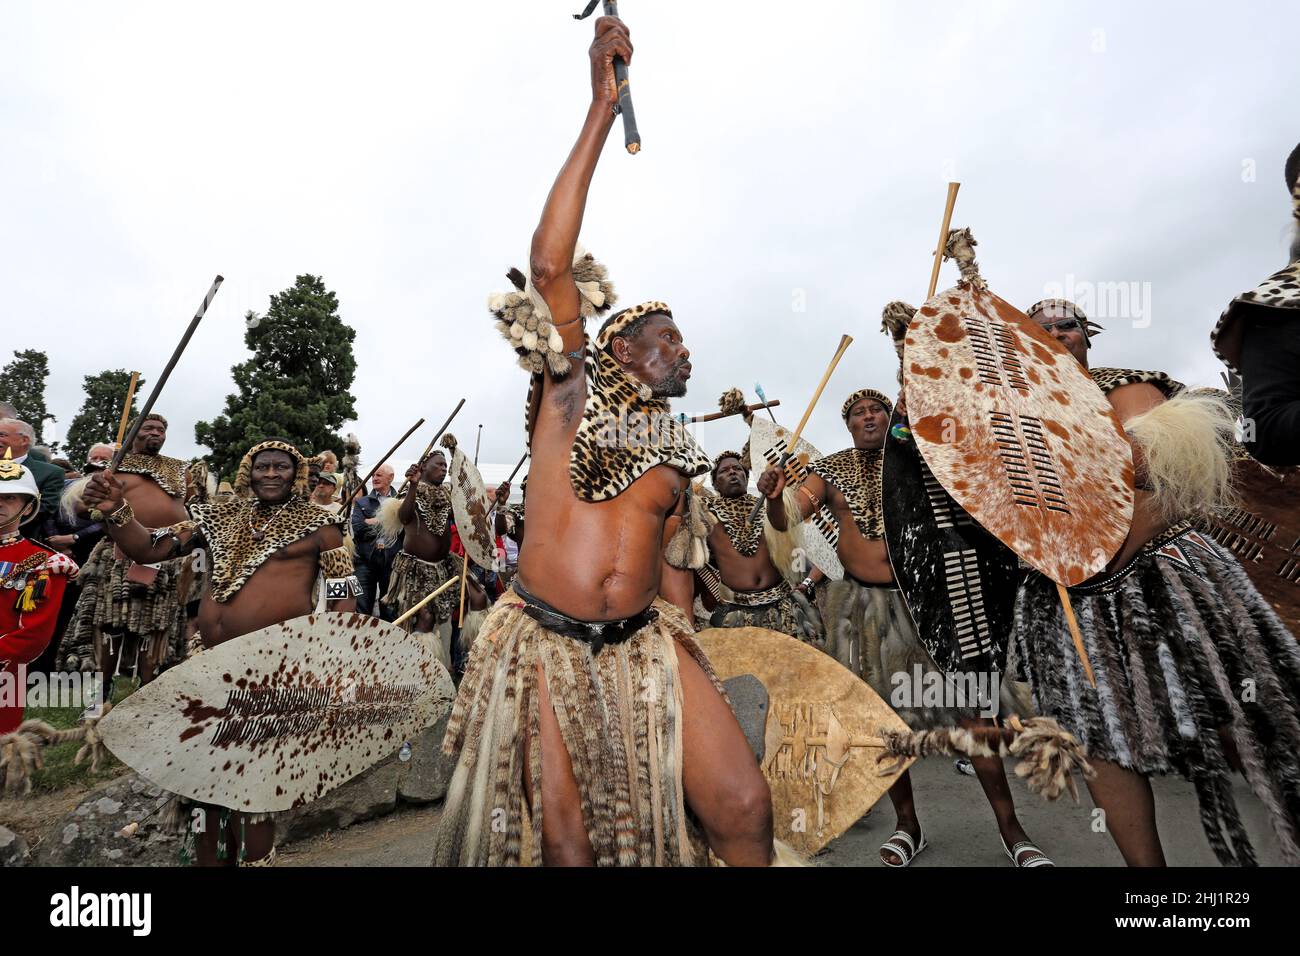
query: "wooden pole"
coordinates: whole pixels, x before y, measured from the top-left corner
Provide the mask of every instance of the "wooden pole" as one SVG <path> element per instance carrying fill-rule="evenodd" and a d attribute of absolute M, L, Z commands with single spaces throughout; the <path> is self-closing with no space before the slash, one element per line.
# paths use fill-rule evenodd
<path fill-rule="evenodd" d="M 951 221 L 960 184 L 956 182 L 949 182 L 948 187 L 948 194 L 937 247 L 935 253 L 931 277 L 926 297 L 927 301 L 935 294 Z"/>
<path fill-rule="evenodd" d="M 458 413 L 466 401 L 463 397 L 458 403 L 455 408 L 429 442 L 417 463 L 422 465 L 432 452 L 436 443 Z M 410 483 L 405 479 L 398 492 L 399 498 Z"/>
<path fill-rule="evenodd" d="M 1081 632 L 1066 587 L 1057 581 L 1058 592 L 1075 648 L 1090 684 L 1095 688 L 1096 683 L 1093 671 L 1083 643 Z"/>
<path fill-rule="evenodd" d="M 130 445 L 134 442 L 135 437 L 146 416 L 152 411 L 153 406 L 216 294 L 224 280 L 221 275 L 217 275 L 168 362 L 136 419 L 135 426 L 124 436 L 107 471 L 111 473 L 115 472 Z"/>
<path fill-rule="evenodd" d="M 133 370 L 130 375 L 130 379 L 116 437 L 116 444 L 120 447 L 124 439 L 127 426 L 130 419 L 130 413 L 140 373 Z"/>
<path fill-rule="evenodd" d="M 844 334 L 834 355 L 815 390 L 814 394 L 788 444 L 787 450 L 783 455 L 777 465 L 778 471 L 784 469 L 795 448 L 803 430 L 841 358 L 854 339 L 849 335 Z M 766 499 L 760 495 L 749 517 L 751 522 L 757 519 Z"/>
<path fill-rule="evenodd" d="M 359 485 L 355 488 L 341 507 L 341 514 L 349 511 L 358 492 L 364 488 L 376 472 L 415 431 L 424 424 L 425 419 L 421 418 L 409 428 L 368 473 Z"/>
<path fill-rule="evenodd" d="M 458 626 L 463 625 L 466 599 L 466 585 L 468 566 L 468 549 L 463 534 L 460 541 L 464 552 L 462 570 L 460 577 L 460 594 Z M 476 469 L 478 464 L 479 451 L 481 440 L 482 424 L 479 424 L 478 429 L 474 462 Z M 494 531 L 494 525 L 489 530 Z"/>
<path fill-rule="evenodd" d="M 686 423 L 697 423 L 714 421 L 726 418 L 780 406 L 780 399 L 747 406 L 743 410 L 732 412 L 716 412 L 696 416 L 686 419 Z"/>

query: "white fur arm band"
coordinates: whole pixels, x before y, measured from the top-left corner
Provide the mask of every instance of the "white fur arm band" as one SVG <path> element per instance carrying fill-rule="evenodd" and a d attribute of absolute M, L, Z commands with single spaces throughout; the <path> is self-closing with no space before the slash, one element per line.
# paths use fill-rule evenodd
<path fill-rule="evenodd" d="M 344 578 L 325 578 L 326 600 L 346 600 L 360 595 L 360 587 L 356 575 L 349 575 Z"/>

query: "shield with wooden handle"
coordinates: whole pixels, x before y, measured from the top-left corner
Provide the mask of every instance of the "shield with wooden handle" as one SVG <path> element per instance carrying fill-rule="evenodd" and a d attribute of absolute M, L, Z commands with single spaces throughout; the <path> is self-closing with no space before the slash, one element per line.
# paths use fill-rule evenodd
<path fill-rule="evenodd" d="M 447 669 L 436 660 L 432 642 L 368 615 L 327 612 L 296 618 L 233 639 L 185 660 L 114 707 L 98 724 L 99 735 L 112 754 L 159 787 L 196 801 L 253 813 L 282 811 L 313 801 L 392 754 L 448 712 L 455 692 Z"/>
<path fill-rule="evenodd" d="M 890 733 L 907 734 L 908 728 L 898 715 L 864 682 L 824 652 L 784 634 L 758 627 L 705 629 L 696 635 L 720 681 L 751 674 L 763 684 L 769 698 L 761 768 L 772 793 L 774 836 L 803 854 L 812 855 L 848 829 L 882 797 L 912 762 L 906 758 L 883 776 L 878 765 L 882 737 Z"/>

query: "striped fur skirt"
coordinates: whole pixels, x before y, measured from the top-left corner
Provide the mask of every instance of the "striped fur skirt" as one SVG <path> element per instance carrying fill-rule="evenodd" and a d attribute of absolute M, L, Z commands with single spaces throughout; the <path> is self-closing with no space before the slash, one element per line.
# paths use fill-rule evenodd
<path fill-rule="evenodd" d="M 443 752 L 458 758 L 434 841 L 433 865 L 539 865 L 543 815 L 537 674 L 540 665 L 580 793 L 582 815 L 598 866 L 709 865 L 707 846 L 685 807 L 682 779 L 682 694 L 676 649 L 689 653 L 722 691 L 685 615 L 676 607 L 657 599 L 658 618 L 621 643 L 607 644 L 594 657 L 587 643 L 553 633 L 524 613 L 522 600 L 510 589 L 494 605 L 474 642 L 444 738 Z"/>
<path fill-rule="evenodd" d="M 1300 864 L 1297 836 L 1300 824 L 1300 647 L 1234 558 L 1207 537 L 1188 529 L 1151 547 L 1099 594 L 1072 593 L 1072 602 L 1096 681 L 1094 689 L 1086 678 L 1071 639 L 1055 585 L 1041 575 L 1029 575 L 1019 593 L 1007 667 L 1030 681 L 1036 706 L 1081 740 L 1090 756 L 1145 774 L 1179 773 L 1191 781 L 1197 792 L 1203 826 L 1215 855 L 1225 865 L 1253 865 L 1256 860 L 1232 795 L 1231 775 L 1237 758 L 1248 782 L 1265 807 L 1286 861 Z"/>

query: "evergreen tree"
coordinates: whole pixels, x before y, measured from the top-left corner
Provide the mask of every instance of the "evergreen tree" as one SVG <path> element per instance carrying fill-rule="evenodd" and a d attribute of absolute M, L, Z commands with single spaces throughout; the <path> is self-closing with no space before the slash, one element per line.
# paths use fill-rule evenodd
<path fill-rule="evenodd" d="M 63 447 L 67 455 L 74 464 L 83 463 L 91 447 L 98 443 L 114 443 L 121 418 L 122 407 L 130 381 L 130 372 L 124 369 L 104 370 L 100 374 L 84 376 L 83 385 L 86 397 L 70 427 Z M 146 382 L 141 377 L 137 383 L 137 390 L 132 399 L 130 418 L 134 418 L 138 413 L 137 399 Z"/>
<path fill-rule="evenodd" d="M 47 353 L 35 350 L 14 351 L 15 359 L 0 369 L 0 400 L 11 404 L 17 413 L 17 418 L 31 425 L 36 437 L 34 444 L 45 444 L 43 431 L 46 421 L 57 421 L 54 415 L 48 413 L 45 398 L 45 389 L 49 371 Z"/>
<path fill-rule="evenodd" d="M 233 478 L 241 458 L 250 446 L 269 437 L 282 437 L 294 443 L 306 455 L 330 448 L 336 451 L 343 445 L 337 429 L 355 417 L 354 398 L 349 390 L 357 368 L 352 349 L 356 331 L 339 319 L 337 298 L 316 275 L 300 275 L 293 286 L 272 297 L 266 314 L 247 313 L 245 342 L 254 357 L 231 368 L 238 393 L 227 396 L 224 412 L 212 421 L 196 423 L 195 441 L 213 450 L 208 458 L 215 473 L 227 479 Z"/>

